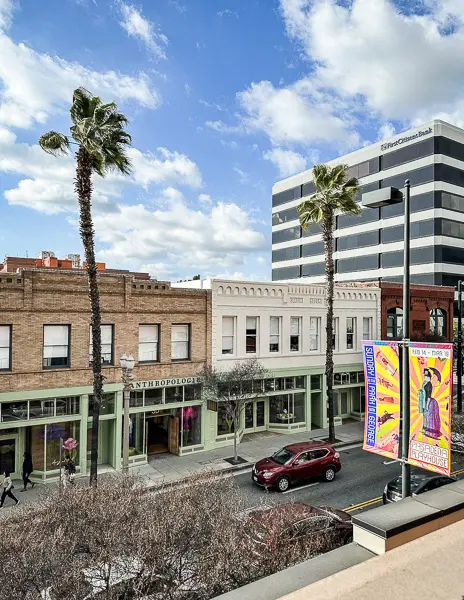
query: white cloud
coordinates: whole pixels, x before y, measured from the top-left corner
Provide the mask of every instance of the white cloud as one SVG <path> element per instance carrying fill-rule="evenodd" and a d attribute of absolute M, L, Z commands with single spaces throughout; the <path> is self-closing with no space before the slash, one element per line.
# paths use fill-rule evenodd
<path fill-rule="evenodd" d="M 305 157 L 298 153 L 280 148 L 275 148 L 262 154 L 263 158 L 272 162 L 278 167 L 280 176 L 285 177 L 289 176 L 306 169 L 307 162 Z"/>
<path fill-rule="evenodd" d="M 334 0 L 315 2 L 308 0 L 279 0 L 288 34 L 299 42 L 310 59 L 316 63 L 314 78 L 320 88 L 329 89 L 335 94 L 345 98 L 363 98 L 369 109 L 381 115 L 382 119 L 392 119 L 418 122 L 442 115 L 462 125 L 464 121 L 464 63 L 461 59 L 464 49 L 463 0 L 435 0 L 428 2 L 432 12 L 410 15 L 403 12 L 388 0 L 355 0 L 343 6 Z M 441 28 L 449 26 L 446 35 Z"/>
<path fill-rule="evenodd" d="M 209 128 L 220 133 L 227 133 L 225 134 L 234 133 L 242 133 L 245 131 L 242 125 L 236 125 L 230 126 L 226 124 L 220 120 L 215 121 L 208 121 L 204 124 Z"/>
<path fill-rule="evenodd" d="M 329 103 L 327 97 L 314 86 L 311 81 L 306 79 L 285 88 L 276 88 L 270 81 L 262 81 L 258 83 L 252 83 L 249 88 L 237 94 L 238 100 L 245 113 L 243 121 L 248 130 L 259 130 L 265 132 L 269 137 L 273 144 L 290 143 L 308 144 L 312 142 L 340 142 L 352 147 L 358 143 L 358 136 L 350 127 L 350 123 L 348 115 L 344 118 L 337 116 L 334 110 L 334 103 Z M 219 131 L 220 127 L 212 127 Z"/>
<path fill-rule="evenodd" d="M 210 195 L 202 193 L 203 194 L 199 194 L 198 199 L 200 203 L 207 205 L 211 205 L 212 203 L 212 199 Z"/>
<path fill-rule="evenodd" d="M 141 11 L 134 6 L 121 1 L 118 3 L 123 19 L 120 23 L 121 27 L 132 37 L 141 41 L 153 57 L 157 59 L 166 59 L 165 47 L 168 43 L 168 38 L 163 34 L 155 30 L 154 24 L 141 15 Z"/>
<path fill-rule="evenodd" d="M 231 149 L 236 150 L 240 147 L 239 146 L 237 142 L 233 140 L 229 141 L 223 140 L 221 139 L 220 141 L 223 146 Z"/>
<path fill-rule="evenodd" d="M 10 26 L 13 12 L 15 7 L 15 3 L 14 0 L 0 0 L 0 30 L 5 29 Z"/>
<path fill-rule="evenodd" d="M 160 147 L 158 150 L 158 156 L 150 152 L 144 153 L 134 148 L 129 149 L 128 153 L 132 162 L 133 170 L 133 177 L 136 182 L 146 187 L 151 184 L 155 184 L 174 183 L 178 185 L 186 185 L 195 188 L 201 187 L 202 183 L 202 178 L 201 173 L 198 167 L 190 158 L 183 154 Z"/>
<path fill-rule="evenodd" d="M 239 176 L 241 185 L 242 184 L 246 184 L 249 180 L 249 176 L 246 172 L 235 166 L 234 169 L 234 170 Z"/>
<path fill-rule="evenodd" d="M 144 268 L 161 278 L 167 276 L 171 278 L 185 277 L 191 272 L 195 273 L 223 269 L 228 269 L 244 264 L 246 256 L 250 253 L 262 251 L 266 247 L 267 243 L 263 234 L 253 229 L 248 214 L 238 205 L 219 202 L 212 207 L 208 214 L 193 210 L 182 200 L 175 200 L 167 210 L 150 210 L 143 205 L 129 206 L 120 206 L 120 212 L 114 214 L 96 215 L 95 224 L 97 238 L 104 247 L 98 254 L 99 259 L 116 264 L 143 263 Z"/>
<path fill-rule="evenodd" d="M 91 70 L 77 63 L 68 62 L 58 57 L 38 53 L 23 44 L 15 44 L 10 38 L 0 31 L 0 82 L 2 86 L 0 90 L 0 123 L 20 128 L 27 128 L 36 123 L 45 123 L 52 115 L 68 109 L 72 99 L 73 90 L 81 85 L 107 100 L 134 101 L 150 109 L 156 108 L 160 101 L 157 93 L 151 87 L 148 76 L 143 73 L 134 77 L 112 71 L 100 72 Z"/>
<path fill-rule="evenodd" d="M 188 98 L 191 94 L 192 89 L 190 85 L 187 83 L 185 83 L 184 86 L 184 90 L 186 94 L 186 95 Z"/>
<path fill-rule="evenodd" d="M 394 125 L 390 122 L 386 122 L 381 125 L 378 131 L 378 140 L 383 140 L 393 136 L 396 134 L 396 130 Z"/>
<path fill-rule="evenodd" d="M 238 13 L 229 9 L 225 9 L 221 11 L 216 12 L 219 17 L 228 16 L 232 17 L 239 18 L 239 17 Z"/>
<path fill-rule="evenodd" d="M 211 103 L 202 99 L 199 99 L 199 103 L 208 108 L 213 108 L 221 112 L 227 112 L 227 108 L 223 107 L 220 105 L 216 103 Z"/>

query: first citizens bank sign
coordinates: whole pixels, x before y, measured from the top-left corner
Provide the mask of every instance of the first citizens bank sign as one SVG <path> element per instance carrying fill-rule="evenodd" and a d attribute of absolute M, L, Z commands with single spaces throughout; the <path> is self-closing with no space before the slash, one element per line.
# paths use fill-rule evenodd
<path fill-rule="evenodd" d="M 133 382 L 132 387 L 134 389 L 144 389 L 165 387 L 198 384 L 202 382 L 202 377 L 184 377 L 182 378 L 168 378 L 159 380 L 137 381 Z"/>
<path fill-rule="evenodd" d="M 393 142 L 388 142 L 381 145 L 381 151 L 389 150 L 390 149 L 403 144 L 410 141 L 421 138 L 428 135 L 432 134 L 432 127 L 429 127 L 428 129 L 420 131 L 410 136 L 401 137 Z"/>

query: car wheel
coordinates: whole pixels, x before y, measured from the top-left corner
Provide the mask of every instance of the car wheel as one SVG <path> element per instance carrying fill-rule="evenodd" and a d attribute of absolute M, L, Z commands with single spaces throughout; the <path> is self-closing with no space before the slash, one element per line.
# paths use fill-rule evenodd
<path fill-rule="evenodd" d="M 283 492 L 287 491 L 290 485 L 290 481 L 288 477 L 284 476 L 280 477 L 277 481 L 277 488 L 279 492 Z"/>
<path fill-rule="evenodd" d="M 325 470 L 324 475 L 325 480 L 329 482 L 333 481 L 335 478 L 335 473 L 336 475 L 334 468 L 330 467 Z"/>

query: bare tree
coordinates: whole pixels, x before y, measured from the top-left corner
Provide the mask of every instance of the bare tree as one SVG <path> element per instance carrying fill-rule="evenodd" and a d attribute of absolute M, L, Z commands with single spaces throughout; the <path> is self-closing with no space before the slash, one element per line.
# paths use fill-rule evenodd
<path fill-rule="evenodd" d="M 270 376 L 268 372 L 257 358 L 237 361 L 229 370 L 221 370 L 208 365 L 203 369 L 201 376 L 203 380 L 202 387 L 202 399 L 207 402 L 217 402 L 225 412 L 234 434 L 234 454 L 233 461 L 238 464 L 237 441 L 241 418 L 246 403 L 263 394 L 263 379 Z"/>

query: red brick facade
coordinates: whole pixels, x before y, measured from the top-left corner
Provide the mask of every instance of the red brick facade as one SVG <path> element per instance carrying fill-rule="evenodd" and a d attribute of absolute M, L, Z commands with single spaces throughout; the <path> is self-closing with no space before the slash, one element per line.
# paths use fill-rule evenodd
<path fill-rule="evenodd" d="M 411 285 L 410 322 L 410 333 L 412 339 L 420 339 L 426 337 L 430 331 L 430 312 L 434 309 L 442 309 L 446 314 L 446 337 L 449 341 L 453 339 L 453 319 L 454 297 L 455 289 L 451 287 L 416 285 Z M 381 325 L 382 339 L 387 339 L 387 318 L 388 310 L 394 308 L 402 308 L 403 302 L 403 284 L 386 282 L 381 282 L 377 284 L 381 289 Z"/>

